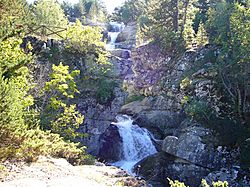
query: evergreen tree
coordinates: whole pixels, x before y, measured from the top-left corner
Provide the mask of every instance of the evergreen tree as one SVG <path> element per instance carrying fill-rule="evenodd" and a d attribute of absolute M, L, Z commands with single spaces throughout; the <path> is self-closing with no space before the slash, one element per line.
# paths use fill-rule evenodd
<path fill-rule="evenodd" d="M 205 27 L 203 23 L 200 23 L 199 26 L 198 31 L 196 35 L 196 42 L 198 47 L 204 46 L 205 45 L 209 43 L 208 39 L 208 35 L 205 29 Z"/>
<path fill-rule="evenodd" d="M 30 11 L 25 0 L 1 0 L 0 3 L 0 42 L 10 37 L 16 36 L 26 31 L 27 31 L 28 24 L 29 25 L 30 25 L 32 21 L 32 17 L 31 16 Z"/>
<path fill-rule="evenodd" d="M 61 4 L 58 4 L 56 0 L 38 0 L 34 5 L 34 11 L 35 23 L 38 25 L 43 25 L 59 27 L 65 28 L 66 27 L 68 22 L 66 17 L 60 5 Z"/>

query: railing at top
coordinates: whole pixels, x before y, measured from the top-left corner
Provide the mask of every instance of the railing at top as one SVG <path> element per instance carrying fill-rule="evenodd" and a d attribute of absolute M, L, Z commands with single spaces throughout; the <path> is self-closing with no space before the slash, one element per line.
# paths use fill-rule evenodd
<path fill-rule="evenodd" d="M 61 33 L 67 30 L 67 28 L 64 28 L 56 26 L 42 25 L 38 25 L 38 26 L 31 28 L 33 27 L 28 27 L 28 33 L 26 33 L 26 35 L 35 34 L 37 36 L 43 38 L 41 39 L 46 39 L 50 36 L 55 35 L 60 36 L 58 37 L 63 38 L 63 36 L 59 33 Z"/>

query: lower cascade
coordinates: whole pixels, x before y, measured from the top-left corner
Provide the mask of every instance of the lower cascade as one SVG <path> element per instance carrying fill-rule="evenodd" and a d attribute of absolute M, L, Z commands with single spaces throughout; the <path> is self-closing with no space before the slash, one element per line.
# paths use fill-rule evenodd
<path fill-rule="evenodd" d="M 122 151 L 121 160 L 112 164 L 115 166 L 117 166 L 128 171 L 128 172 L 132 174 L 133 173 L 132 169 L 135 164 L 148 156 L 157 153 L 156 149 L 151 140 L 150 134 L 145 128 L 141 128 L 137 125 L 133 125 L 133 120 L 128 116 L 125 115 L 121 116 L 117 116 L 116 118 L 118 122 L 112 124 L 117 126 L 119 130 L 119 133 L 122 139 L 122 148 L 121 146 Z"/>

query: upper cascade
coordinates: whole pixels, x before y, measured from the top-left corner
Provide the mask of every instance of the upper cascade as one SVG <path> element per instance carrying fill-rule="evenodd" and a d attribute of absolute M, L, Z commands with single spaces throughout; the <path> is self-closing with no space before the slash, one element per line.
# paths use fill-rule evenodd
<path fill-rule="evenodd" d="M 109 50 L 113 50 L 117 47 L 115 47 L 116 40 L 121 31 L 125 28 L 125 25 L 122 23 L 114 22 L 110 22 L 109 24 L 108 37 L 109 41 L 106 45 L 106 49 Z"/>

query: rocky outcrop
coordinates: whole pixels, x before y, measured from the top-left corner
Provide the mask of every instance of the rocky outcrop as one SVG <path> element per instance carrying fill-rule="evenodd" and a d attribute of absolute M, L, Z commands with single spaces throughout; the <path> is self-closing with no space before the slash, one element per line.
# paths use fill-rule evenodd
<path fill-rule="evenodd" d="M 147 186 L 145 181 L 139 180 L 133 177 L 129 176 L 127 172 L 112 166 L 106 166 L 100 163 L 90 166 L 87 165 L 83 166 L 73 166 L 69 164 L 66 160 L 62 159 L 57 159 L 44 157 L 40 157 L 37 162 L 31 163 L 6 163 L 6 162 L 2 164 L 3 170 L 0 174 L 1 181 L 0 182 L 0 186 L 9 187 L 45 187 L 49 186 L 54 187 L 70 187 L 68 186 L 80 187 L 84 186 L 89 187 L 101 187 L 116 186 L 121 183 L 127 186 L 131 186 L 140 187 Z"/>
<path fill-rule="evenodd" d="M 245 170 L 243 170 L 238 166 L 230 166 L 232 167 L 224 168 L 219 169 L 221 170 L 211 172 L 204 178 L 210 186 L 211 184 L 212 186 L 213 181 L 227 181 L 229 185 L 233 187 L 250 186 L 250 172 Z"/>
<path fill-rule="evenodd" d="M 181 110 L 180 105 L 170 98 L 166 98 L 162 96 L 157 96 L 153 97 L 147 97 L 141 101 L 135 101 L 122 106 L 121 112 L 132 116 L 136 124 L 149 130 L 155 137 L 159 139 L 163 139 L 169 135 L 175 135 L 178 131 L 179 126 L 181 122 L 185 117 L 185 114 Z"/>
<path fill-rule="evenodd" d="M 221 166 L 221 156 L 220 152 L 216 148 L 216 144 L 218 143 L 216 139 L 213 135 L 211 131 L 200 126 L 200 125 L 195 124 L 182 130 L 182 133 L 178 137 L 174 136 L 167 136 L 163 142 L 162 151 L 175 156 L 176 157 L 183 159 L 193 164 L 201 166 L 205 168 L 214 169 Z"/>
<path fill-rule="evenodd" d="M 116 40 L 117 46 L 117 48 L 126 49 L 130 49 L 130 50 L 135 47 L 136 41 L 136 36 L 137 28 L 136 23 L 129 23 L 124 29 L 118 36 Z"/>
<path fill-rule="evenodd" d="M 175 135 L 178 133 L 178 129 L 181 121 L 183 117 L 182 117 L 180 113 L 175 113 L 168 111 L 154 110 L 150 110 L 148 111 L 143 111 L 139 113 L 139 114 L 135 116 L 135 123 L 142 127 L 146 128 L 151 132 L 153 133 L 156 138 L 161 139 L 168 135 Z"/>
<path fill-rule="evenodd" d="M 118 127 L 114 125 L 111 124 L 106 130 L 100 137 L 100 149 L 98 155 L 99 158 L 105 161 L 112 162 L 118 161 L 121 159 L 122 151 L 121 146 L 122 148 L 122 139 L 119 133 Z"/>
<path fill-rule="evenodd" d="M 138 174 L 143 176 L 147 180 L 154 186 L 160 186 L 165 187 L 169 186 L 169 184 L 167 178 L 169 178 L 173 180 L 179 180 L 184 182 L 188 185 L 195 186 L 199 186 L 201 178 L 209 173 L 209 170 L 206 168 L 204 168 L 188 162 L 184 160 L 173 156 L 163 152 L 161 152 L 154 155 L 150 156 L 145 159 L 141 161 L 135 166 L 135 170 Z"/>
<path fill-rule="evenodd" d="M 128 75 L 132 74 L 132 68 L 131 70 L 132 64 L 132 63 L 131 59 L 121 58 L 117 56 L 112 56 L 110 59 L 111 63 L 112 61 L 113 66 L 113 70 L 111 74 L 111 77 L 113 77 L 121 80 L 122 81 L 126 78 L 124 77 L 130 76 Z M 119 55 L 124 56 L 127 54 L 116 54 Z"/>
<path fill-rule="evenodd" d="M 147 46 L 142 46 L 137 48 L 132 51 L 133 67 L 132 65 L 133 73 L 133 78 L 132 76 L 133 81 L 128 80 L 127 79 L 125 83 L 129 85 L 132 83 L 134 91 L 147 95 L 158 92 L 154 95 L 160 95 L 161 93 L 161 88 L 156 84 L 163 78 L 165 70 L 164 66 L 167 64 L 170 59 L 165 56 L 161 51 L 159 47 L 155 45 L 145 45 Z M 129 92 L 133 92 L 133 90 L 129 90 Z"/>
<path fill-rule="evenodd" d="M 81 97 L 77 101 L 78 105 L 78 109 L 85 117 L 84 124 L 80 127 L 79 131 L 87 134 L 88 135 L 78 140 L 83 144 L 87 146 L 87 152 L 93 155 L 98 155 L 100 147 L 100 138 L 102 134 L 106 132 L 110 125 L 115 119 L 116 116 L 119 112 L 121 107 L 125 102 L 127 95 L 126 93 L 122 91 L 120 87 L 115 87 L 113 91 L 114 97 L 110 103 L 103 105 L 98 103 L 97 99 L 95 95 L 95 90 L 81 90 Z"/>
<path fill-rule="evenodd" d="M 176 136 L 167 136 L 163 141 L 162 148 L 161 152 L 147 158 L 137 164 L 136 170 L 138 170 L 138 174 L 153 182 L 160 181 L 163 186 L 169 186 L 166 179 L 169 178 L 173 180 L 177 180 L 182 181 L 191 186 L 199 186 L 202 178 L 206 176 L 213 170 L 218 168 L 222 166 L 222 155 L 215 146 L 217 142 L 213 135 L 211 131 L 202 127 L 198 124 L 187 120 L 184 120 L 180 125 L 176 127 Z"/>
<path fill-rule="evenodd" d="M 129 59 L 131 58 L 131 51 L 126 49 L 115 49 L 111 51 L 111 53 L 112 55 L 120 58 Z"/>

